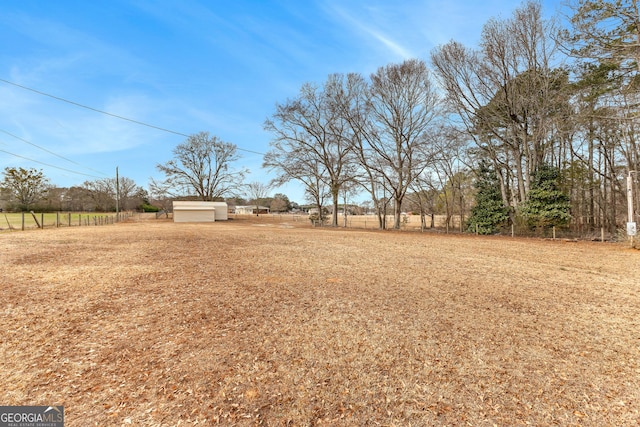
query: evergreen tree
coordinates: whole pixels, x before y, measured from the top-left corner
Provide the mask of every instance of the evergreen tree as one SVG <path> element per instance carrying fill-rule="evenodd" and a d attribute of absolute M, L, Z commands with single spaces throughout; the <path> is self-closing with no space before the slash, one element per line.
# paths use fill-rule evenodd
<path fill-rule="evenodd" d="M 570 18 L 571 28 L 562 32 L 565 42 L 569 42 L 569 52 L 572 56 L 588 60 L 596 60 L 604 64 L 616 64 L 632 76 L 640 70 L 640 52 L 638 48 L 638 40 L 640 36 L 640 11 L 637 0 L 571 0 L 568 5 L 574 10 L 574 15 Z"/>
<path fill-rule="evenodd" d="M 520 213 L 527 223 L 532 228 L 549 228 L 555 226 L 562 226 L 568 224 L 571 218 L 570 211 L 570 197 L 560 189 L 559 182 L 559 169 L 546 164 L 541 164 L 538 168 L 535 173 L 527 199 L 521 206 Z"/>
<path fill-rule="evenodd" d="M 475 197 L 476 204 L 471 211 L 471 215 L 468 221 L 467 231 L 475 232 L 477 227 L 478 234 L 490 234 L 496 231 L 496 229 L 507 222 L 509 218 L 508 209 L 504 204 L 502 199 L 498 181 L 495 170 L 486 161 L 482 161 L 479 166 L 475 187 L 477 191 Z"/>

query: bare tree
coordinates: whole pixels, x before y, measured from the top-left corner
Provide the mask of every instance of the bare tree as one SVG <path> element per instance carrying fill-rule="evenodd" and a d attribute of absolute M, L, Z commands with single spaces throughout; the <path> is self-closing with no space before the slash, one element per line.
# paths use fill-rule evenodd
<path fill-rule="evenodd" d="M 172 203 L 174 196 L 184 195 L 187 192 L 181 192 L 175 193 L 168 181 L 160 181 L 150 178 L 149 187 L 150 195 L 156 205 L 159 205 L 167 217 L 172 208 Z"/>
<path fill-rule="evenodd" d="M 371 77 L 370 83 L 358 74 L 349 74 L 336 98 L 336 105 L 342 118 L 349 125 L 348 137 L 352 144 L 359 168 L 354 173 L 352 179 L 360 184 L 371 195 L 381 229 L 386 228 L 387 209 L 392 204 L 394 216 L 394 228 L 400 228 L 402 202 L 410 185 L 428 164 L 428 159 L 420 148 L 429 142 L 427 137 L 434 120 L 439 114 L 437 97 L 424 61 L 411 60 L 379 68 Z"/>
<path fill-rule="evenodd" d="M 115 179 L 105 178 L 91 181 L 86 181 L 83 183 L 83 187 L 87 192 L 93 204 L 93 209 L 97 211 L 107 212 L 110 211 L 115 210 L 116 202 L 116 194 L 114 180 Z"/>
<path fill-rule="evenodd" d="M 421 210 L 423 228 L 426 224 L 424 216 L 427 207 L 432 214 L 439 204 L 443 206 L 446 217 L 445 225 L 448 231 L 452 225 L 453 217 L 457 209 L 460 219 L 460 228 L 464 223 L 464 219 L 467 212 L 468 188 L 467 176 L 468 164 L 467 157 L 468 143 L 465 134 L 457 129 L 450 123 L 440 122 L 438 127 L 433 130 L 429 137 L 429 143 L 422 148 L 425 152 L 424 156 L 429 159 L 428 165 L 412 184 L 411 188 L 414 192 L 413 199 Z M 435 226 L 433 215 L 431 221 L 431 227 Z"/>
<path fill-rule="evenodd" d="M 86 211 L 93 207 L 92 199 L 89 191 L 85 187 L 77 186 L 73 186 L 64 190 L 63 201 L 64 210 L 79 211 Z"/>
<path fill-rule="evenodd" d="M 271 212 L 288 212 L 291 208 L 291 203 L 289 199 L 285 194 L 281 193 L 276 193 L 273 198 L 271 202 L 270 208 Z"/>
<path fill-rule="evenodd" d="M 327 187 L 324 179 L 325 169 L 315 158 L 303 149 L 297 148 L 290 151 L 286 144 L 274 140 L 271 144 L 273 148 L 264 156 L 263 167 L 273 170 L 277 170 L 279 174 L 270 182 L 274 186 L 278 186 L 287 183 L 293 179 L 303 184 L 305 192 L 305 198 L 315 205 L 319 212 L 322 212 L 327 196 Z"/>
<path fill-rule="evenodd" d="M 254 202 L 256 206 L 256 216 L 259 216 L 260 207 L 260 203 L 268 197 L 271 186 L 257 181 L 254 181 L 246 184 L 246 190 L 248 197 L 248 199 Z"/>
<path fill-rule="evenodd" d="M 409 208 L 413 211 L 418 211 L 420 216 L 421 224 L 421 232 L 427 227 L 426 217 L 430 216 L 429 228 L 435 228 L 435 210 L 439 192 L 436 185 L 434 185 L 433 179 L 430 174 L 423 174 L 411 184 L 411 193 L 407 194 L 405 202 L 408 202 Z"/>
<path fill-rule="evenodd" d="M 317 205 L 323 197 L 319 197 L 327 188 L 332 198 L 333 206 L 332 226 L 337 226 L 337 210 L 340 190 L 344 183 L 351 179 L 352 155 L 352 145 L 347 133 L 349 128 L 336 105 L 337 99 L 343 89 L 343 76 L 336 74 L 330 76 L 321 88 L 309 83 L 303 85 L 297 98 L 276 106 L 276 111 L 273 116 L 265 121 L 265 129 L 274 135 L 270 150 L 265 157 L 264 166 L 279 173 L 274 182 L 283 183 L 293 179 L 300 181 L 304 184 L 307 192 Z M 322 205 L 317 207 L 322 212 Z"/>
<path fill-rule="evenodd" d="M 157 169 L 165 174 L 166 178 L 163 183 L 158 184 L 158 188 L 163 187 L 167 193 L 187 195 L 192 195 L 204 201 L 210 201 L 239 191 L 247 171 L 243 169 L 235 170 L 231 165 L 241 157 L 237 153 L 237 146 L 231 143 L 225 142 L 214 136 L 210 136 L 208 132 L 201 132 L 190 136 L 184 143 L 180 144 L 173 150 L 174 158 L 166 163 L 156 165 Z"/>
<path fill-rule="evenodd" d="M 353 151 L 357 168 L 351 173 L 352 182 L 360 186 L 370 194 L 372 203 L 378 218 L 379 229 L 385 229 L 387 209 L 390 201 L 388 197 L 391 192 L 379 171 L 380 167 L 373 167 L 376 163 L 376 158 L 369 158 L 368 141 L 377 131 L 371 116 L 372 106 L 369 83 L 359 74 L 350 72 L 345 79 L 342 90 L 338 92 L 333 104 L 341 118 L 348 124 L 348 135 Z"/>
<path fill-rule="evenodd" d="M 141 194 L 145 191 L 136 184 L 134 180 L 123 176 L 119 177 L 118 189 L 119 205 L 122 210 L 133 210 L 142 204 Z M 113 179 L 113 184 L 115 187 L 115 179 Z"/>
<path fill-rule="evenodd" d="M 106 178 L 89 181 L 84 181 L 83 186 L 84 194 L 75 192 L 71 194 L 77 197 L 89 197 L 93 204 L 93 209 L 100 211 L 108 211 L 115 210 L 116 204 L 116 198 L 119 197 L 118 203 L 123 210 L 133 210 L 139 207 L 142 203 L 142 199 L 145 193 L 144 189 L 136 185 L 135 181 L 127 177 L 121 176 L 118 181 L 119 185 L 116 187 L 116 178 Z"/>
<path fill-rule="evenodd" d="M 427 165 L 429 160 L 420 148 L 428 143 L 427 136 L 431 126 L 438 114 L 438 99 L 435 88 L 432 83 L 425 62 L 418 60 L 409 60 L 399 64 L 393 64 L 380 68 L 371 77 L 369 117 L 372 125 L 366 133 L 366 142 L 362 147 L 361 159 L 366 169 L 373 171 L 372 176 L 380 177 L 384 182 L 383 188 L 388 189 L 394 205 L 394 228 L 399 229 L 401 225 L 401 216 L 402 202 L 413 181 L 420 175 Z"/>

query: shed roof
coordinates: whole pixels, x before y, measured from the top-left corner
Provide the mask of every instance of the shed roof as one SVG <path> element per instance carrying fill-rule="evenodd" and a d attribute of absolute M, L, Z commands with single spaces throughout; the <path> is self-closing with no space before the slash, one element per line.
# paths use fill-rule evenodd
<path fill-rule="evenodd" d="M 173 207 L 174 211 L 177 210 L 215 210 L 215 208 L 222 208 L 227 209 L 227 202 L 219 202 L 197 201 L 173 201 Z"/>

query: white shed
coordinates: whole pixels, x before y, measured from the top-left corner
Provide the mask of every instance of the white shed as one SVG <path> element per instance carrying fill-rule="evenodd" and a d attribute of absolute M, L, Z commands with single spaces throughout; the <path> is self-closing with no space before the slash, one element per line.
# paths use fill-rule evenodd
<path fill-rule="evenodd" d="M 267 214 L 270 212 L 270 208 L 265 206 L 253 205 L 247 206 L 235 206 L 235 214 L 241 215 L 262 214 Z"/>
<path fill-rule="evenodd" d="M 174 222 L 211 222 L 228 219 L 228 207 L 226 202 L 185 201 L 173 201 L 173 218 Z"/>

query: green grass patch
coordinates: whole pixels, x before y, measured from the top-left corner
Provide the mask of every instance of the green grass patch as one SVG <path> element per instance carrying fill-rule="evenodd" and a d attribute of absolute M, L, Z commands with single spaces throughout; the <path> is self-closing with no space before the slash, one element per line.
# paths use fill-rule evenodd
<path fill-rule="evenodd" d="M 99 213 L 83 212 L 65 213 L 61 212 L 45 213 L 36 213 L 33 216 L 30 212 L 18 213 L 3 213 L 0 213 L 0 230 L 8 230 L 13 229 L 17 230 L 37 228 L 42 227 L 46 228 L 57 227 L 80 226 L 88 226 L 112 224 L 115 218 L 115 213 Z"/>

